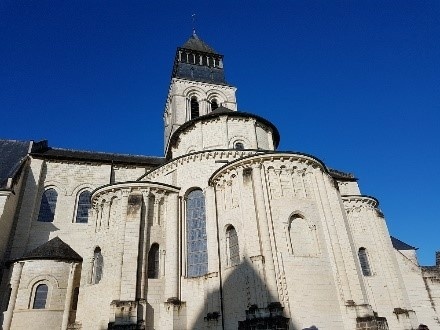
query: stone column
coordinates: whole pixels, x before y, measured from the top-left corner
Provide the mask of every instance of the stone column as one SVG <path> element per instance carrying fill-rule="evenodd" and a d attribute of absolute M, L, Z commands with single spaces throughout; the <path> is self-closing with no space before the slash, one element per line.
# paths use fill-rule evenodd
<path fill-rule="evenodd" d="M 121 207 L 119 217 L 119 226 L 118 231 L 119 229 L 118 238 L 118 259 L 117 266 L 118 264 L 118 269 L 116 273 L 117 279 L 120 283 L 116 287 L 114 300 L 120 300 L 121 291 L 122 269 L 122 265 L 124 252 L 124 248 L 125 226 L 126 222 L 125 219 L 127 211 L 128 198 L 130 191 L 127 189 L 123 189 L 121 196 Z"/>
<path fill-rule="evenodd" d="M 12 289 L 10 298 L 7 310 L 4 315 L 3 329 L 5 330 L 9 330 L 11 324 L 16 301 L 20 282 L 22 270 L 24 265 L 24 262 L 19 262 L 14 264 L 13 272 L 11 278 L 11 289 Z"/>
<path fill-rule="evenodd" d="M 261 235 L 260 240 L 264 256 L 265 273 L 266 277 L 266 283 L 269 297 L 268 298 L 268 303 L 279 300 L 277 286 L 275 269 L 272 251 L 270 236 L 269 220 L 267 216 L 262 183 L 262 177 L 261 164 L 256 164 L 252 166 L 252 175 L 256 209 L 259 226 L 261 230 Z"/>
<path fill-rule="evenodd" d="M 209 246 L 208 253 L 208 273 L 218 271 L 218 262 L 217 239 L 216 213 L 215 196 L 214 187 L 209 186 L 205 190 L 205 200 L 206 220 L 207 242 L 207 246 Z"/>
<path fill-rule="evenodd" d="M 166 247 L 165 270 L 165 299 L 175 298 L 179 298 L 178 286 L 179 276 L 178 258 L 179 254 L 178 249 L 178 243 L 179 239 L 178 235 L 179 229 L 179 225 L 178 208 L 179 206 L 177 193 L 172 193 L 167 196 L 166 201 L 167 208 L 166 217 L 167 228 L 166 233 Z"/>
<path fill-rule="evenodd" d="M 147 259 L 147 254 L 148 224 L 148 217 L 149 205 L 150 199 L 149 201 L 150 190 L 148 189 L 142 192 L 145 210 L 146 210 L 144 217 L 143 239 L 142 252 L 141 276 L 140 293 L 140 298 L 145 298 L 145 287 L 147 280 L 146 281 L 147 273 L 146 275 Z"/>
<path fill-rule="evenodd" d="M 121 273 L 121 287 L 120 300 L 125 301 L 133 301 L 136 299 L 137 277 L 138 256 L 139 250 L 139 236 L 142 205 L 142 194 L 131 194 L 128 198 L 126 217 L 125 222 L 125 234 L 123 246 L 123 256 L 122 263 L 123 265 Z"/>
<path fill-rule="evenodd" d="M 71 265 L 68 281 L 66 296 L 61 329 L 66 330 L 68 325 L 69 316 L 71 308 L 72 297 L 73 291 L 73 284 L 77 265 L 74 261 Z"/>

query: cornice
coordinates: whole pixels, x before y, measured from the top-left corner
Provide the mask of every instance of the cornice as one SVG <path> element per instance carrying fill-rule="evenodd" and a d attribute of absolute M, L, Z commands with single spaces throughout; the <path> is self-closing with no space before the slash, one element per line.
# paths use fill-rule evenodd
<path fill-rule="evenodd" d="M 223 166 L 213 173 L 209 180 L 209 185 L 213 186 L 213 185 L 219 181 L 221 177 L 231 171 L 236 170 L 240 168 L 244 170 L 257 166 L 261 166 L 263 163 L 268 162 L 279 161 L 288 163 L 297 162 L 301 162 L 306 166 L 310 166 L 320 168 L 323 172 L 328 174 L 327 169 L 323 162 L 316 158 L 312 156 L 304 154 L 299 153 L 279 152 L 269 152 L 261 154 L 253 155 L 243 158 L 242 158 L 230 163 Z"/>

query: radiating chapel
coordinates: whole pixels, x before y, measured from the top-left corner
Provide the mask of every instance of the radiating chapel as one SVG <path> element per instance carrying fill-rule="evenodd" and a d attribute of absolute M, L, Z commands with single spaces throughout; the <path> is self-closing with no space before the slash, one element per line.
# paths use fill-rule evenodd
<path fill-rule="evenodd" d="M 436 266 L 419 266 L 415 248 L 391 236 L 376 198 L 362 195 L 355 176 L 331 168 L 315 156 L 277 150 L 280 139 L 279 131 L 268 119 L 238 110 L 235 87 L 225 80 L 224 57 L 193 33 L 186 43 L 177 48 L 164 113 L 164 157 L 126 155 L 53 148 L 47 142 L 0 140 L 0 323 L 3 329 L 164 329 L 308 329 L 361 330 L 440 329 L 440 252 L 436 253 Z"/>

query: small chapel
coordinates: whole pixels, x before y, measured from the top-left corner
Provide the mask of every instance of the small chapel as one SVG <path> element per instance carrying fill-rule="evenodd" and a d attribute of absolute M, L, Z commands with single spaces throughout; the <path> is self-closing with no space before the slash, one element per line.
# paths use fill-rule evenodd
<path fill-rule="evenodd" d="M 0 322 L 3 330 L 34 329 L 73 330 L 130 329 L 163 330 L 200 329 L 381 330 L 440 329 L 440 252 L 436 252 L 436 265 L 419 266 L 415 247 L 391 236 L 377 198 L 361 194 L 356 176 L 332 168 L 313 155 L 279 150 L 280 133 L 268 119 L 239 109 L 236 98 L 236 88 L 226 80 L 224 57 L 194 33 L 176 50 L 164 113 L 164 157 L 105 153 L 56 148 L 43 141 L 0 140 Z"/>

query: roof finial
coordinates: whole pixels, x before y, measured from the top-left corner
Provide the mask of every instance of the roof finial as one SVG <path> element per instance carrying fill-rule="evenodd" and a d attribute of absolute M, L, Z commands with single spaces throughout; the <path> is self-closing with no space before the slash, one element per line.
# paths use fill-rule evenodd
<path fill-rule="evenodd" d="M 192 15 L 192 33 L 193 37 L 197 37 L 196 32 L 195 24 L 196 18 L 196 14 L 192 14 L 191 17 Z"/>

